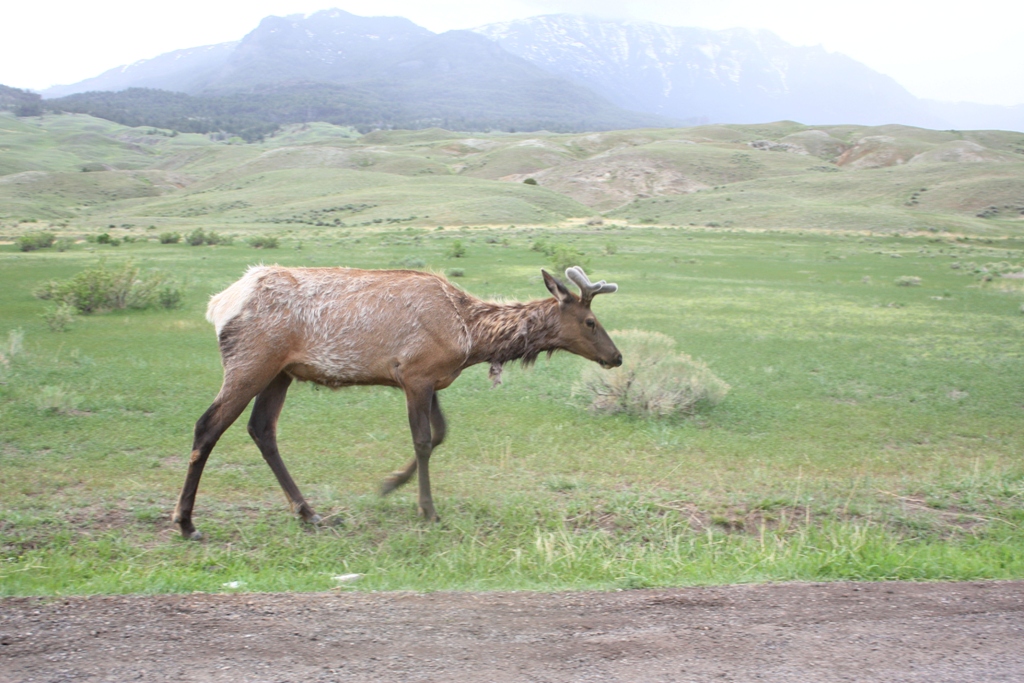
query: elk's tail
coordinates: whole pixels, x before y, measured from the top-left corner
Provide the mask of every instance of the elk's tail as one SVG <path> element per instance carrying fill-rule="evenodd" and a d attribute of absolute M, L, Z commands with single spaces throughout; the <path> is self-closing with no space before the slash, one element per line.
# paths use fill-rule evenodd
<path fill-rule="evenodd" d="M 229 322 L 240 314 L 249 300 L 252 296 L 261 277 L 267 269 L 265 266 L 252 266 L 240 279 L 221 292 L 212 296 L 209 302 L 206 314 L 206 319 L 215 326 L 216 333 L 219 339 L 222 330 Z"/>

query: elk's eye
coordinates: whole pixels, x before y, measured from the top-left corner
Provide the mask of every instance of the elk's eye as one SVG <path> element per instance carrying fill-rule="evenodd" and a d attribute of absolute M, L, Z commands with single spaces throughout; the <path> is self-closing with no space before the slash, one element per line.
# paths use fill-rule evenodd
<path fill-rule="evenodd" d="M 588 319 L 584 322 L 588 327 L 592 329 L 596 327 L 596 323 L 594 319 Z"/>

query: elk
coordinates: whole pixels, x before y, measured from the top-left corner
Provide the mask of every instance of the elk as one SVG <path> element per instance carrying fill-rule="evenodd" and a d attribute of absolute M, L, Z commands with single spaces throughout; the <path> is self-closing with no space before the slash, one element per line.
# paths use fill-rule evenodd
<path fill-rule="evenodd" d="M 445 438 L 446 424 L 437 395 L 471 365 L 489 362 L 491 380 L 499 384 L 502 365 L 517 360 L 529 366 L 542 352 L 565 350 L 610 368 L 622 365 L 622 355 L 590 310 L 594 295 L 617 291 L 617 284 L 591 283 L 580 267 L 567 268 L 565 275 L 581 289 L 578 296 L 543 269 L 543 281 L 553 297 L 524 303 L 483 301 L 459 289 L 439 275 L 417 271 L 253 266 L 236 282 L 210 300 L 206 317 L 215 327 L 224 369 L 223 385 L 212 404 L 197 421 L 187 475 L 172 519 L 186 538 L 201 539 L 191 518 L 202 469 L 217 441 L 255 397 L 247 430 L 281 485 L 292 510 L 305 522 L 319 524 L 322 520 L 303 497 L 280 456 L 275 428 L 292 380 L 308 381 L 331 388 L 359 385 L 381 385 L 399 388 L 405 393 L 415 456 L 404 469 L 393 472 L 380 486 L 383 496 L 403 485 L 418 471 L 418 510 L 421 517 L 435 522 L 439 519 L 432 501 L 428 464 L 432 452 Z"/>

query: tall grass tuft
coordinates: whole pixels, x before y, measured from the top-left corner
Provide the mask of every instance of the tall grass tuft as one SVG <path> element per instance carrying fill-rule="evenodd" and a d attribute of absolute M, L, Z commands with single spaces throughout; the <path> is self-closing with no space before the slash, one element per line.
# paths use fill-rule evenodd
<path fill-rule="evenodd" d="M 22 352 L 24 344 L 24 331 L 20 328 L 9 330 L 7 342 L 3 350 L 5 355 L 9 358 L 13 358 Z"/>
<path fill-rule="evenodd" d="M 11 365 L 13 358 L 21 353 L 23 349 L 24 331 L 19 328 L 8 331 L 8 337 L 6 343 L 0 344 L 0 380 L 4 380 Z"/>
<path fill-rule="evenodd" d="M 621 367 L 610 370 L 602 370 L 592 365 L 587 366 L 582 377 L 582 388 L 591 399 L 591 408 L 602 413 L 625 413 L 647 418 L 692 415 L 700 409 L 716 405 L 726 396 L 730 386 L 719 378 L 703 363 L 675 350 L 675 341 L 666 335 L 656 332 L 630 330 L 612 332 L 611 335 L 622 352 L 624 361 Z"/>
<path fill-rule="evenodd" d="M 40 412 L 59 414 L 71 414 L 76 410 L 81 400 L 81 396 L 60 386 L 42 386 L 32 399 Z"/>

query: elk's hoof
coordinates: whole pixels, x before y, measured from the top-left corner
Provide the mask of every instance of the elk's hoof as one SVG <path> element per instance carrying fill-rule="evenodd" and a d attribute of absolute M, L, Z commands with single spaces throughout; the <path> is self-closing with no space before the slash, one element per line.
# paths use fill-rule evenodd
<path fill-rule="evenodd" d="M 194 541 L 201 541 L 203 537 L 202 533 L 196 529 L 189 531 L 183 529 L 181 532 L 183 538 L 187 540 Z"/>
<path fill-rule="evenodd" d="M 442 520 L 437 513 L 433 510 L 426 510 L 422 508 L 419 508 L 419 516 L 425 521 L 434 523 L 438 523 Z"/>

